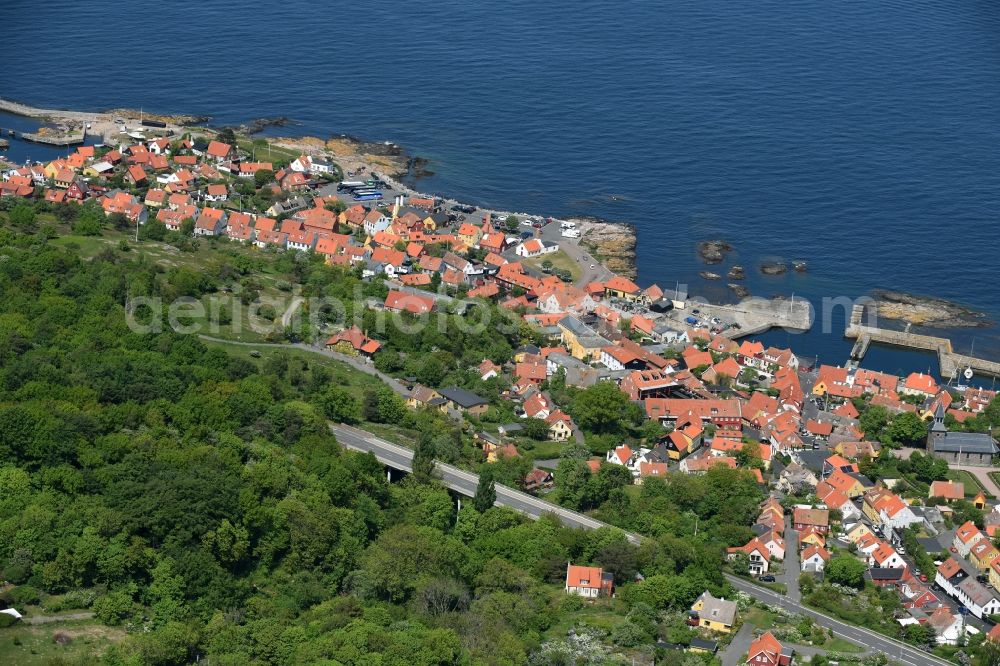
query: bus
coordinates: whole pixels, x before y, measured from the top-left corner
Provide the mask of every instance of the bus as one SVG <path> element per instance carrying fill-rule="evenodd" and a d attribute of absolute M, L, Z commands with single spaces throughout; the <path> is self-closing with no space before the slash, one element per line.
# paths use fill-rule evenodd
<path fill-rule="evenodd" d="M 369 187 L 372 185 L 363 181 L 343 181 L 337 185 L 337 191 L 353 190 L 361 188 Z"/>
<path fill-rule="evenodd" d="M 369 190 L 367 191 L 356 191 L 353 195 L 353 199 L 356 201 L 361 201 L 378 200 L 383 198 L 382 192 Z"/>

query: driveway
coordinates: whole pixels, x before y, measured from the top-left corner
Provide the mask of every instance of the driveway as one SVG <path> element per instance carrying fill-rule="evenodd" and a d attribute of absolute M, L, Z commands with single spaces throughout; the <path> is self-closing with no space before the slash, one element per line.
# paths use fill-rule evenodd
<path fill-rule="evenodd" d="M 741 657 L 748 652 L 750 645 L 754 638 L 754 627 L 745 621 L 734 637 L 732 641 L 722 654 L 722 666 L 742 666 L 746 663 L 741 661 Z"/>
<path fill-rule="evenodd" d="M 777 577 L 779 582 L 786 585 L 786 596 L 791 600 L 797 603 L 801 600 L 799 585 L 799 578 L 801 571 L 798 543 L 798 534 L 792 527 L 791 516 L 786 516 L 784 533 L 785 549 L 785 558 L 782 564 L 782 573 Z"/>

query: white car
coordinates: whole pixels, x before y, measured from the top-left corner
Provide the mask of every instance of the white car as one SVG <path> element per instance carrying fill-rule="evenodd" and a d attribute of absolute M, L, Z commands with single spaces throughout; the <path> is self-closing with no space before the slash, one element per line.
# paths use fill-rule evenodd
<path fill-rule="evenodd" d="M 590 267 L 590 269 L 595 269 L 596 267 L 596 265 L 595 264 L 591 264 Z"/>

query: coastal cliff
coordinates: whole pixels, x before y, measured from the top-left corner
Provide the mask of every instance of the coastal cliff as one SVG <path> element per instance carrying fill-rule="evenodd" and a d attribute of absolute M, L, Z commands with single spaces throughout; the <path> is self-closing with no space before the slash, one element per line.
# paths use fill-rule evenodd
<path fill-rule="evenodd" d="M 612 222 L 590 218 L 574 218 L 570 220 L 577 223 L 581 232 L 580 243 L 612 271 L 634 280 L 637 275 L 636 262 L 636 232 L 633 224 Z"/>

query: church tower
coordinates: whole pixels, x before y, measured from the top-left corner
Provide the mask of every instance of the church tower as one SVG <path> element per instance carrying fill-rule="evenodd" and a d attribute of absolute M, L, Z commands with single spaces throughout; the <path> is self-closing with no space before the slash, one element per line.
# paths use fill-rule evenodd
<path fill-rule="evenodd" d="M 944 422 L 945 418 L 945 412 L 943 404 L 939 403 L 935 411 L 931 428 L 927 438 L 927 452 L 933 455 L 936 443 L 944 439 L 947 434 L 947 429 Z"/>

